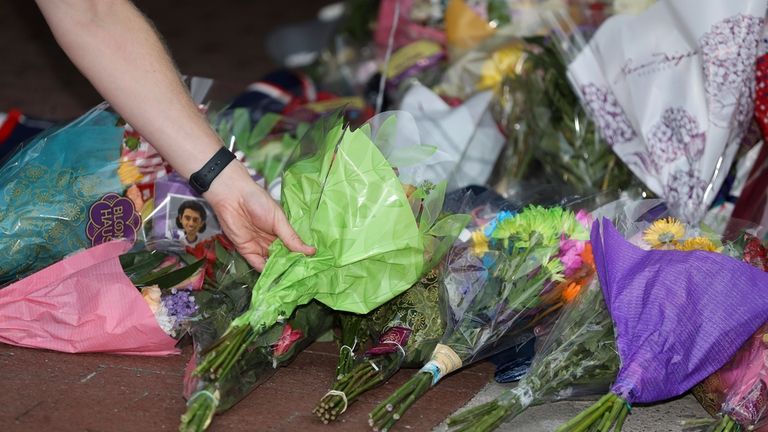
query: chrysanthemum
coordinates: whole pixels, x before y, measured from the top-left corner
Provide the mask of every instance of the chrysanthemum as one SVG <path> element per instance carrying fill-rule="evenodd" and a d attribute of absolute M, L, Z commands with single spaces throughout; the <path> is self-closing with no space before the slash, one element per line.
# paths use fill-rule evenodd
<path fill-rule="evenodd" d="M 682 223 L 676 219 L 671 217 L 669 218 L 663 218 L 656 221 L 648 228 L 644 231 L 643 238 L 644 241 L 654 248 L 659 248 L 673 244 L 681 239 L 685 234 L 685 229 Z"/>
<path fill-rule="evenodd" d="M 713 252 L 718 252 L 718 247 L 710 239 L 703 237 L 696 237 L 685 240 L 683 243 L 677 245 L 676 249 L 683 251 L 692 251 L 697 250 Z"/>
<path fill-rule="evenodd" d="M 488 239 L 482 230 L 472 231 L 472 251 L 475 256 L 483 256 L 488 250 Z"/>

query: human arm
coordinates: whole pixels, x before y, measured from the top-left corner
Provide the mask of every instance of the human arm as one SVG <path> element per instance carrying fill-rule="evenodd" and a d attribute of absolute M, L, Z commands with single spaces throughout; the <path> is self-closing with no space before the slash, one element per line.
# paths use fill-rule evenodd
<path fill-rule="evenodd" d="M 109 103 L 160 152 L 185 179 L 203 166 L 223 144 L 197 109 L 155 30 L 136 7 L 129 0 L 37 0 L 38 5 L 59 44 L 71 60 Z M 291 227 L 282 211 L 265 190 L 254 183 L 242 163 L 233 161 L 220 173 L 204 196 L 214 209 L 224 231 L 247 260 L 258 269 L 263 268 L 268 246 L 278 236 L 290 250 L 307 254 L 314 254 L 314 249 L 305 245 Z"/>

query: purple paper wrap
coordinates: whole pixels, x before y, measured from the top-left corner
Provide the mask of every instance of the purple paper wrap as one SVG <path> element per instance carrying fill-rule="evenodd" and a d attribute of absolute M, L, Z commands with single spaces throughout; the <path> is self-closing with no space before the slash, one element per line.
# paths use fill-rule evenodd
<path fill-rule="evenodd" d="M 670 250 L 643 250 L 627 242 L 609 220 L 603 218 L 602 227 L 598 220 L 593 225 L 591 237 L 595 262 L 607 305 L 615 325 L 616 340 L 621 362 L 620 371 L 611 390 L 629 403 L 651 403 L 675 397 L 685 392 L 726 363 L 741 346 L 768 318 L 768 274 L 742 262 L 721 254 L 701 251 L 685 252 Z"/>

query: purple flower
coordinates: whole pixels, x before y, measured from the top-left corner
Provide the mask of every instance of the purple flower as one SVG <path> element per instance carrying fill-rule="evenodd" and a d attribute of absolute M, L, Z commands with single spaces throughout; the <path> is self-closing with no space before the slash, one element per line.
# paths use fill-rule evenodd
<path fill-rule="evenodd" d="M 175 318 L 177 323 L 181 323 L 183 321 L 188 319 L 197 313 L 198 307 L 192 294 L 188 291 L 178 291 L 174 288 L 171 294 L 163 297 L 162 301 L 163 305 L 168 311 L 168 315 Z"/>

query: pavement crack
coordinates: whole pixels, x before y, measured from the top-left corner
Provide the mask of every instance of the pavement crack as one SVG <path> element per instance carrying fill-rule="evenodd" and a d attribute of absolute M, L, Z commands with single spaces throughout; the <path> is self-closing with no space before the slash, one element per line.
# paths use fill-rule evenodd
<path fill-rule="evenodd" d="M 149 395 L 149 392 L 144 392 L 142 395 L 137 398 L 136 398 L 131 402 L 134 403 L 144 398 Z"/>
<path fill-rule="evenodd" d="M 15 421 L 18 422 L 25 416 L 35 409 L 36 408 L 44 403 L 44 401 L 38 401 L 38 402 L 20 414 L 16 417 L 15 416 Z"/>
<path fill-rule="evenodd" d="M 80 383 L 85 383 L 91 379 L 104 369 L 105 367 L 104 365 L 100 365 L 95 371 L 87 375 L 87 376 L 80 380 Z"/>
<path fill-rule="evenodd" d="M 160 370 L 147 369 L 141 368 L 121 366 L 109 366 L 116 369 L 120 369 L 127 370 L 139 373 L 149 373 L 163 375 L 169 375 L 180 376 L 184 374 L 181 372 L 173 372 L 173 373 Z"/>

